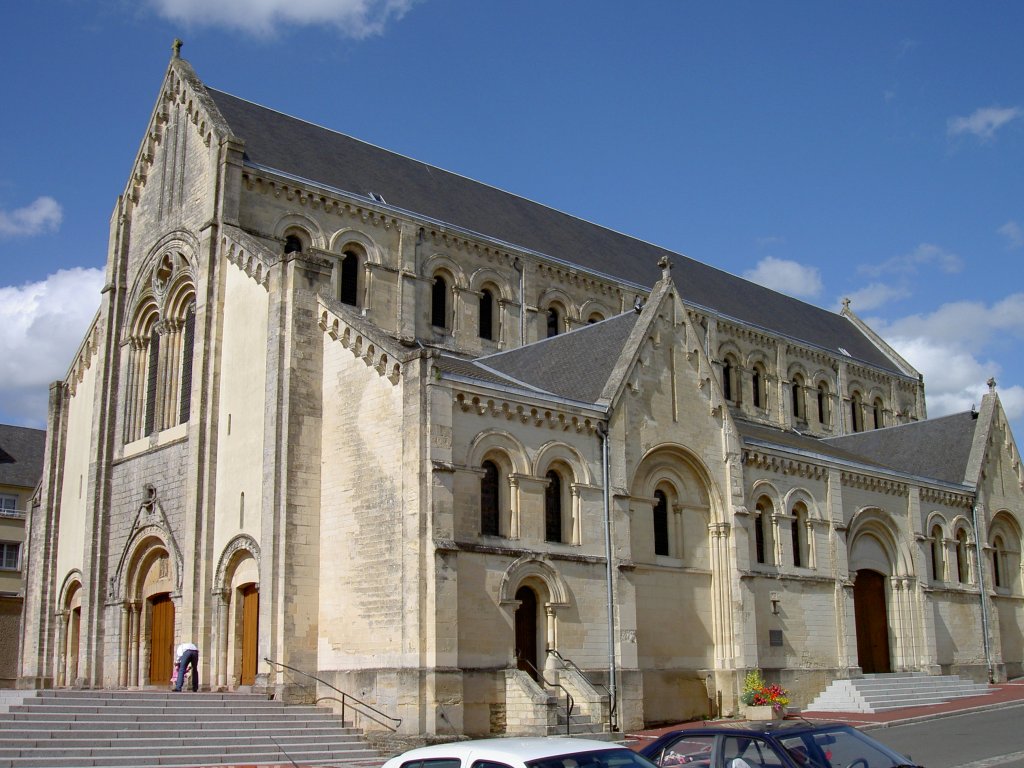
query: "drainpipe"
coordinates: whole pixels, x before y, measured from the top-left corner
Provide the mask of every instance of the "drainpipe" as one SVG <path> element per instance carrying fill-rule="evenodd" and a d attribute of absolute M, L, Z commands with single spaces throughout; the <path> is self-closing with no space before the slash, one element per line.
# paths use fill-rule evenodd
<path fill-rule="evenodd" d="M 978 574 L 983 630 L 983 643 L 988 673 L 989 683 L 994 683 L 995 679 L 992 660 L 989 633 L 989 619 L 987 593 L 985 582 L 985 561 L 983 557 L 978 524 L 978 507 L 975 503 L 972 507 L 973 525 L 975 533 L 975 544 L 978 567 Z"/>
<path fill-rule="evenodd" d="M 611 540 L 611 523 L 608 433 L 607 422 L 599 422 L 596 429 L 602 444 L 602 468 L 606 569 L 606 604 L 608 631 L 610 714 L 610 725 L 613 731 L 617 726 L 617 692 L 616 679 L 614 606 L 612 549 Z"/>

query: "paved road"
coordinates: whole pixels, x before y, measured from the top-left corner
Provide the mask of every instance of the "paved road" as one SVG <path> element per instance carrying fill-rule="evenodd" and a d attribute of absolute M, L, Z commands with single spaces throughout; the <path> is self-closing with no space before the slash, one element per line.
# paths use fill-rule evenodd
<path fill-rule="evenodd" d="M 1024 768 L 1024 706 L 1017 705 L 973 714 L 966 714 L 918 723 L 870 730 L 869 735 L 906 755 L 927 768 L 994 768 L 999 767 Z"/>

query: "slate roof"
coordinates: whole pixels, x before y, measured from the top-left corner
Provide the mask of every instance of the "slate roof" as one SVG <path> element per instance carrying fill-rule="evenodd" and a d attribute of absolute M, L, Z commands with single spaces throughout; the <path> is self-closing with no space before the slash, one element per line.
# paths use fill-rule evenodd
<path fill-rule="evenodd" d="M 736 419 L 737 428 L 745 444 L 759 443 L 784 449 L 800 451 L 835 459 L 959 485 L 974 483 L 965 477 L 977 423 L 976 416 L 969 411 L 939 418 L 834 438 L 819 439 L 788 430 L 782 430 Z"/>
<path fill-rule="evenodd" d="M 975 479 L 965 477 L 978 420 L 974 412 L 964 412 L 938 418 L 823 440 L 832 446 L 859 454 L 874 462 L 911 475 L 933 478 L 956 484 L 974 483 Z"/>
<path fill-rule="evenodd" d="M 0 425 L 0 484 L 33 488 L 39 483 L 43 469 L 46 431 L 9 425 Z"/>
<path fill-rule="evenodd" d="M 509 351 L 482 357 L 471 361 L 445 356 L 441 370 L 489 382 L 534 389 L 560 397 L 586 403 L 597 403 L 612 371 L 622 354 L 625 344 L 639 317 L 636 312 L 629 312 Z"/>
<path fill-rule="evenodd" d="M 676 253 L 583 220 L 498 189 L 210 88 L 206 89 L 234 134 L 245 142 L 245 162 L 360 196 L 380 195 L 388 205 L 641 286 L 651 287 L 661 276 L 656 263 L 662 255 L 669 255 L 674 265 L 673 278 L 684 300 L 730 317 L 839 353 L 843 347 L 852 357 L 890 372 L 901 373 L 900 368 L 849 321 L 840 315 L 784 295 Z"/>

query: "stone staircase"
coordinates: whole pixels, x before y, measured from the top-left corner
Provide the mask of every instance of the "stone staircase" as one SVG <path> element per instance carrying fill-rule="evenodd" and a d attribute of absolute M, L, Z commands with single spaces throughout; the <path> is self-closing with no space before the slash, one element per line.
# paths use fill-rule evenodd
<path fill-rule="evenodd" d="M 0 701 L 0 768 L 65 768 L 87 766 L 158 766 L 162 767 L 314 763 L 320 766 L 348 766 L 352 768 L 375 768 L 385 761 L 364 742 L 361 731 L 346 726 L 329 710 L 312 706 L 288 705 L 257 694 L 106 690 L 50 690 L 7 693 Z"/>
<path fill-rule="evenodd" d="M 590 715 L 583 713 L 577 703 L 571 716 L 568 728 L 566 726 L 566 695 L 562 692 L 556 691 L 554 707 L 557 713 L 557 725 L 547 725 L 546 736 L 563 736 L 570 735 L 574 737 L 608 741 L 621 737 L 621 735 L 608 731 L 605 723 L 596 722 Z"/>
<path fill-rule="evenodd" d="M 874 713 L 909 706 L 922 706 L 946 702 L 958 698 L 989 693 L 988 685 L 961 679 L 957 676 L 936 676 L 921 672 L 908 673 L 866 674 L 862 678 L 835 680 L 820 695 L 807 705 L 806 711 Z"/>

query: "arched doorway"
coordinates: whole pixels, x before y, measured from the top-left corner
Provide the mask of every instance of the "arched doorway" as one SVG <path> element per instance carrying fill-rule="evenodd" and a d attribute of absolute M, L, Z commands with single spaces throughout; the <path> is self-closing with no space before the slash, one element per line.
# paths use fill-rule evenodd
<path fill-rule="evenodd" d="M 240 685 L 254 685 L 256 676 L 258 655 L 257 649 L 258 637 L 258 622 L 259 594 L 258 585 L 249 583 L 240 590 L 242 603 L 241 660 Z"/>
<path fill-rule="evenodd" d="M 519 603 L 515 613 L 515 653 L 517 664 L 517 668 L 530 674 L 534 680 L 538 680 L 538 671 L 540 667 L 538 656 L 538 600 L 536 592 L 528 586 L 522 586 L 516 591 L 515 598 Z"/>
<path fill-rule="evenodd" d="M 149 684 L 166 687 L 170 681 L 174 658 L 174 634 L 175 612 L 174 604 L 169 594 L 164 593 L 148 598 L 150 610 L 150 645 Z"/>
<path fill-rule="evenodd" d="M 857 570 L 854 585 L 854 608 L 856 628 L 858 663 L 864 673 L 887 673 L 892 671 L 886 598 L 886 575 L 869 569 Z"/>

